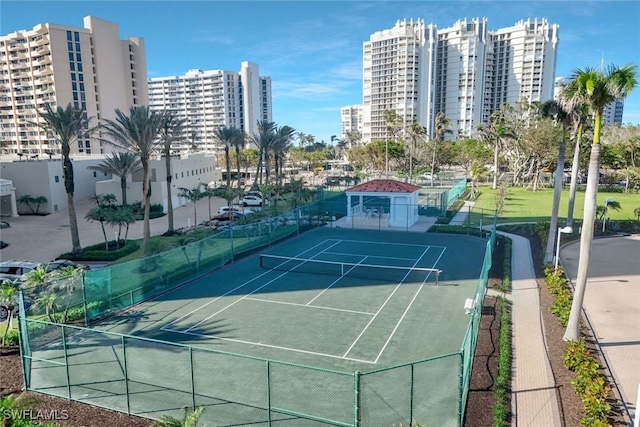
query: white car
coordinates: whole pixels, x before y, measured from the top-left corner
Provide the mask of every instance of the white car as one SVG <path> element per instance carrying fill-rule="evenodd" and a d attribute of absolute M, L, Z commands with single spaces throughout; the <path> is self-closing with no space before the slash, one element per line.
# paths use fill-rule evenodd
<path fill-rule="evenodd" d="M 428 180 L 431 180 L 432 178 L 432 174 L 429 172 L 425 172 L 424 174 L 423 172 L 423 177 Z M 439 179 L 438 174 L 433 174 L 433 179 Z"/>
<path fill-rule="evenodd" d="M 253 213 L 253 211 L 252 210 L 237 206 L 223 206 L 218 209 L 218 215 L 223 215 L 228 213 L 232 210 L 235 214 L 248 215 Z"/>
<path fill-rule="evenodd" d="M 242 201 L 242 205 L 246 207 L 247 206 L 256 206 L 258 207 L 263 205 L 263 199 L 260 197 L 253 195 L 248 195 L 243 197 Z M 268 206 L 270 201 L 265 199 L 264 202 L 264 206 Z"/>

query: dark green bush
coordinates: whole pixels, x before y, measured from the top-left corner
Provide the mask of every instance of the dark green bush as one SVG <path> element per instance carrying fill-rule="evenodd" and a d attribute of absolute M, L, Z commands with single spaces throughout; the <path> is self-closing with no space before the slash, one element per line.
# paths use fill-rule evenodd
<path fill-rule="evenodd" d="M 81 261 L 114 261 L 138 250 L 139 244 L 134 241 L 127 240 L 124 246 L 116 250 L 105 250 L 105 244 L 101 243 L 84 248 L 80 255 L 74 255 L 71 253 L 62 254 L 59 258 Z"/>

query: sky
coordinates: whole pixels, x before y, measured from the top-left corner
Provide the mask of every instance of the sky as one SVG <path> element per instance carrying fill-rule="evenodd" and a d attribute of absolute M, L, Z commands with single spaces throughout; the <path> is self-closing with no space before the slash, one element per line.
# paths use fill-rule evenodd
<path fill-rule="evenodd" d="M 546 18 L 551 23 L 559 24 L 559 41 L 555 76 L 569 76 L 573 70 L 612 64 L 619 66 L 629 63 L 640 65 L 640 1 L 470 1 L 330 1 L 218 1 L 214 0 L 186 1 L 58 1 L 0 0 L 0 34 L 31 28 L 40 23 L 53 23 L 83 27 L 83 17 L 90 15 L 119 24 L 120 38 L 136 36 L 145 38 L 148 77 L 184 75 L 190 69 L 239 71 L 242 60 L 258 63 L 261 76 L 270 76 L 272 80 L 273 121 L 329 142 L 332 135 L 341 136 L 340 107 L 362 103 L 362 46 L 372 33 L 393 27 L 397 20 L 420 18 L 441 28 L 451 27 L 457 20 L 487 17 L 490 31 L 510 26 L 523 19 Z M 640 124 L 640 86 L 625 101 L 623 123 Z"/>

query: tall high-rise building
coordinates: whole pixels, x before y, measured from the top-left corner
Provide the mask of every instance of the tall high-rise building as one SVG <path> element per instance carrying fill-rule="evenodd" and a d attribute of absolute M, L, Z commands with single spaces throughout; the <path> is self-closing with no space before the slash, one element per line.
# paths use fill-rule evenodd
<path fill-rule="evenodd" d="M 60 149 L 53 138 L 40 129 L 37 123 L 43 123 L 36 112 L 44 110 L 45 105 L 66 107 L 70 103 L 85 110 L 87 115 L 94 118 L 93 125 L 97 124 L 97 119 L 114 119 L 116 109 L 126 110 L 135 105 L 146 105 L 148 100 L 146 60 L 144 40 L 135 36 L 124 40 L 119 39 L 118 25 L 88 15 L 83 22 L 84 28 L 45 23 L 37 25 L 31 30 L 21 30 L 0 37 L 0 138 L 7 152 L 31 156 L 59 153 Z M 95 154 L 110 152 L 113 148 L 103 144 L 96 135 L 82 135 L 72 148 L 72 153 Z"/>
<path fill-rule="evenodd" d="M 341 108 L 342 132 L 342 139 L 345 139 L 348 133 L 362 132 L 362 105 L 354 105 Z"/>
<path fill-rule="evenodd" d="M 239 72 L 218 70 L 190 70 L 183 76 L 175 76 L 151 78 L 148 81 L 149 89 L 150 109 L 157 111 L 169 110 L 176 112 L 178 116 L 188 120 L 184 135 L 172 148 L 179 153 L 187 151 L 192 147 L 202 151 L 217 151 L 219 147 L 213 137 L 213 132 L 224 126 L 237 128 L 248 134 L 255 132 L 257 122 L 261 120 L 272 121 L 271 77 L 260 77 L 258 64 L 244 61 Z"/>
<path fill-rule="evenodd" d="M 504 104 L 512 104 L 520 100 L 541 101 L 552 100 L 558 38 L 558 25 L 548 23 L 546 19 L 523 20 L 510 27 L 489 31 L 487 17 L 469 20 L 462 20 L 447 28 L 439 29 L 433 24 L 425 24 L 422 19 L 398 21 L 393 28 L 374 33 L 363 46 L 363 141 L 386 138 L 385 111 L 394 109 L 401 120 L 402 129 L 406 130 L 415 119 L 425 126 L 429 135 L 433 137 L 435 115 L 442 111 L 453 126 L 453 134 L 474 135 L 479 124 L 486 122 L 492 113 Z"/>

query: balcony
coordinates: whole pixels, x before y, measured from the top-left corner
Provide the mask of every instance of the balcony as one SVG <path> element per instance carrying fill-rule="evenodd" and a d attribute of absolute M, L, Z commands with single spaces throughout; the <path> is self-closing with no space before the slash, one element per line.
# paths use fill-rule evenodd
<path fill-rule="evenodd" d="M 49 75 L 41 76 L 38 81 L 37 84 L 49 84 L 54 83 L 54 82 L 50 73 Z"/>
<path fill-rule="evenodd" d="M 50 56 L 40 56 L 42 57 L 35 58 L 33 62 L 34 64 L 39 65 L 48 65 L 52 63 L 51 58 Z"/>
<path fill-rule="evenodd" d="M 15 60 L 26 59 L 28 58 L 27 54 L 26 54 L 22 52 L 18 52 L 11 54 L 8 59 L 11 60 Z"/>
<path fill-rule="evenodd" d="M 31 52 L 31 56 L 34 57 L 41 55 L 47 55 L 51 53 L 50 46 L 48 45 L 43 45 L 39 47 Z"/>

